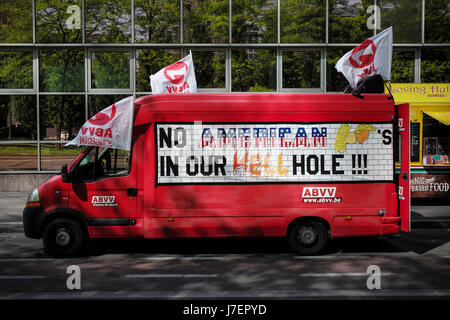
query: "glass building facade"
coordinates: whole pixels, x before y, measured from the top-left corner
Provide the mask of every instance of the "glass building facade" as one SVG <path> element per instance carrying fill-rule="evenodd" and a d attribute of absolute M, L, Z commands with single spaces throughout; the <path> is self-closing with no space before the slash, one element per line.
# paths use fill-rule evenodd
<path fill-rule="evenodd" d="M 0 175 L 21 174 L 52 174 L 59 171 L 62 164 L 71 160 L 79 151 L 77 147 L 67 148 L 62 146 L 74 137 L 83 123 L 98 111 L 126 96 L 151 94 L 149 76 L 192 51 L 199 92 L 342 92 L 348 84 L 344 76 L 335 70 L 335 65 L 340 57 L 367 38 L 390 26 L 394 32 L 394 47 L 391 81 L 396 82 L 450 82 L 450 2 L 437 0 L 403 0 L 393 1 L 371 0 L 100 0 L 0 0 Z"/>

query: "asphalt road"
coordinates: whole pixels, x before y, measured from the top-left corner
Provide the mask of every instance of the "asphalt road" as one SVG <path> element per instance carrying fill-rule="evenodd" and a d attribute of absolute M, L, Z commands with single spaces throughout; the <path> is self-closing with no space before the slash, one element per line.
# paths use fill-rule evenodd
<path fill-rule="evenodd" d="M 381 238 L 365 238 L 334 241 L 324 256 L 301 257 L 291 254 L 284 241 L 268 239 L 260 240 L 132 241 L 96 244 L 93 253 L 87 257 L 72 259 L 54 259 L 43 252 L 41 242 L 27 239 L 20 233 L 0 233 L 0 299 L 229 299 L 258 298 L 279 299 L 316 298 L 399 298 L 423 297 L 432 298 L 450 298 L 450 229 L 434 230 L 424 229 L 407 234 L 402 234 Z M 68 266 L 78 266 L 80 289 L 71 289 L 66 285 L 71 273 L 67 273 Z M 380 289 L 370 290 L 367 284 L 371 275 L 370 266 L 378 267 L 380 272 Z"/>
<path fill-rule="evenodd" d="M 96 242 L 89 256 L 73 259 L 56 259 L 43 252 L 42 241 L 29 239 L 24 236 L 21 228 L 20 213 L 26 198 L 25 193 L 0 193 L 0 300 L 35 299 L 69 300 L 78 299 L 174 299 L 230 299 L 234 300 L 251 299 L 327 299 L 332 298 L 361 299 L 399 299 L 409 298 L 450 299 L 450 229 L 443 227 L 431 229 L 417 227 L 412 232 L 383 237 L 333 240 L 324 255 L 311 257 L 302 257 L 292 254 L 283 239 L 214 240 L 168 240 Z M 371 268 L 379 270 L 379 277 L 375 277 Z M 433 208 L 433 217 L 443 219 Z M 448 207 L 442 206 L 442 213 L 447 212 Z M 73 265 L 79 272 L 70 272 Z M 79 283 L 80 288 L 70 287 Z"/>

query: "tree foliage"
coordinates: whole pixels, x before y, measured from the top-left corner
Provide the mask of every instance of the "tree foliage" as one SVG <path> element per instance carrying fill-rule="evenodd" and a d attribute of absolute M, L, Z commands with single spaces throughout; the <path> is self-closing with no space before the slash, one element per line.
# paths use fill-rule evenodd
<path fill-rule="evenodd" d="M 280 31 L 282 43 L 321 43 L 325 42 L 325 36 L 326 0 L 304 0 L 300 1 L 294 0 L 281 0 L 280 17 L 281 30 Z"/>
<path fill-rule="evenodd" d="M 229 0 L 183 0 L 184 43 L 227 43 L 229 40 L 228 36 L 229 30 Z"/>
<path fill-rule="evenodd" d="M 38 42 L 43 43 L 80 43 L 82 40 L 82 28 L 69 28 L 66 21 L 71 15 L 67 12 L 67 8 L 72 5 L 76 5 L 81 9 L 81 0 L 36 0 L 36 37 Z"/>
<path fill-rule="evenodd" d="M 85 16 L 86 24 L 86 37 L 88 42 L 101 43 L 129 43 L 131 40 L 131 1 L 127 0 L 90 0 L 86 2 Z"/>

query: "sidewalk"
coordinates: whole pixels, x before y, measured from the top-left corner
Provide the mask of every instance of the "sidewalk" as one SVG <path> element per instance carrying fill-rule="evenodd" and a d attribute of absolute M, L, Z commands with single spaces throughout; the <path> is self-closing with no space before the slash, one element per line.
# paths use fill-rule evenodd
<path fill-rule="evenodd" d="M 443 204 L 433 204 L 431 203 L 427 205 L 411 205 L 411 224 L 412 228 L 450 228 L 450 204 L 447 203 Z"/>
<path fill-rule="evenodd" d="M 413 205 L 411 210 L 412 228 L 450 228 L 450 204 L 446 204 L 438 203 L 439 204 L 422 205 Z M 22 213 L 29 193 L 21 192 L 0 192 L 0 233 L 4 229 L 16 228 L 22 229 Z"/>
<path fill-rule="evenodd" d="M 25 206 L 27 199 L 29 193 L 25 192 L 0 192 L 0 223 L 11 222 L 22 222 L 22 212 Z"/>

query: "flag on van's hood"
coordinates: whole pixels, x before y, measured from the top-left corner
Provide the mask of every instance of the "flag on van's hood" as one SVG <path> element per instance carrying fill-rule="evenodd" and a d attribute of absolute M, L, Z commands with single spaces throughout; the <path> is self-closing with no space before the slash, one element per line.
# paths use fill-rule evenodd
<path fill-rule="evenodd" d="M 167 66 L 155 74 L 150 76 L 151 87 L 153 94 L 170 93 L 193 93 L 197 92 L 197 86 L 192 55 L 191 51 L 190 54 L 178 61 L 172 64 Z"/>
<path fill-rule="evenodd" d="M 118 149 L 131 150 L 131 142 L 133 122 L 134 101 L 134 97 L 130 96 L 104 109 L 96 114 L 83 125 L 77 135 L 72 141 L 68 142 L 65 146 L 72 145 L 81 145 L 106 147 Z"/>
<path fill-rule="evenodd" d="M 338 71 L 343 73 L 353 88 L 356 89 L 358 82 L 371 76 L 378 74 L 385 80 L 390 80 L 392 56 L 392 41 L 393 43 L 392 27 L 389 27 L 378 34 L 366 40 L 361 44 L 345 54 L 337 63 L 335 67 Z"/>

